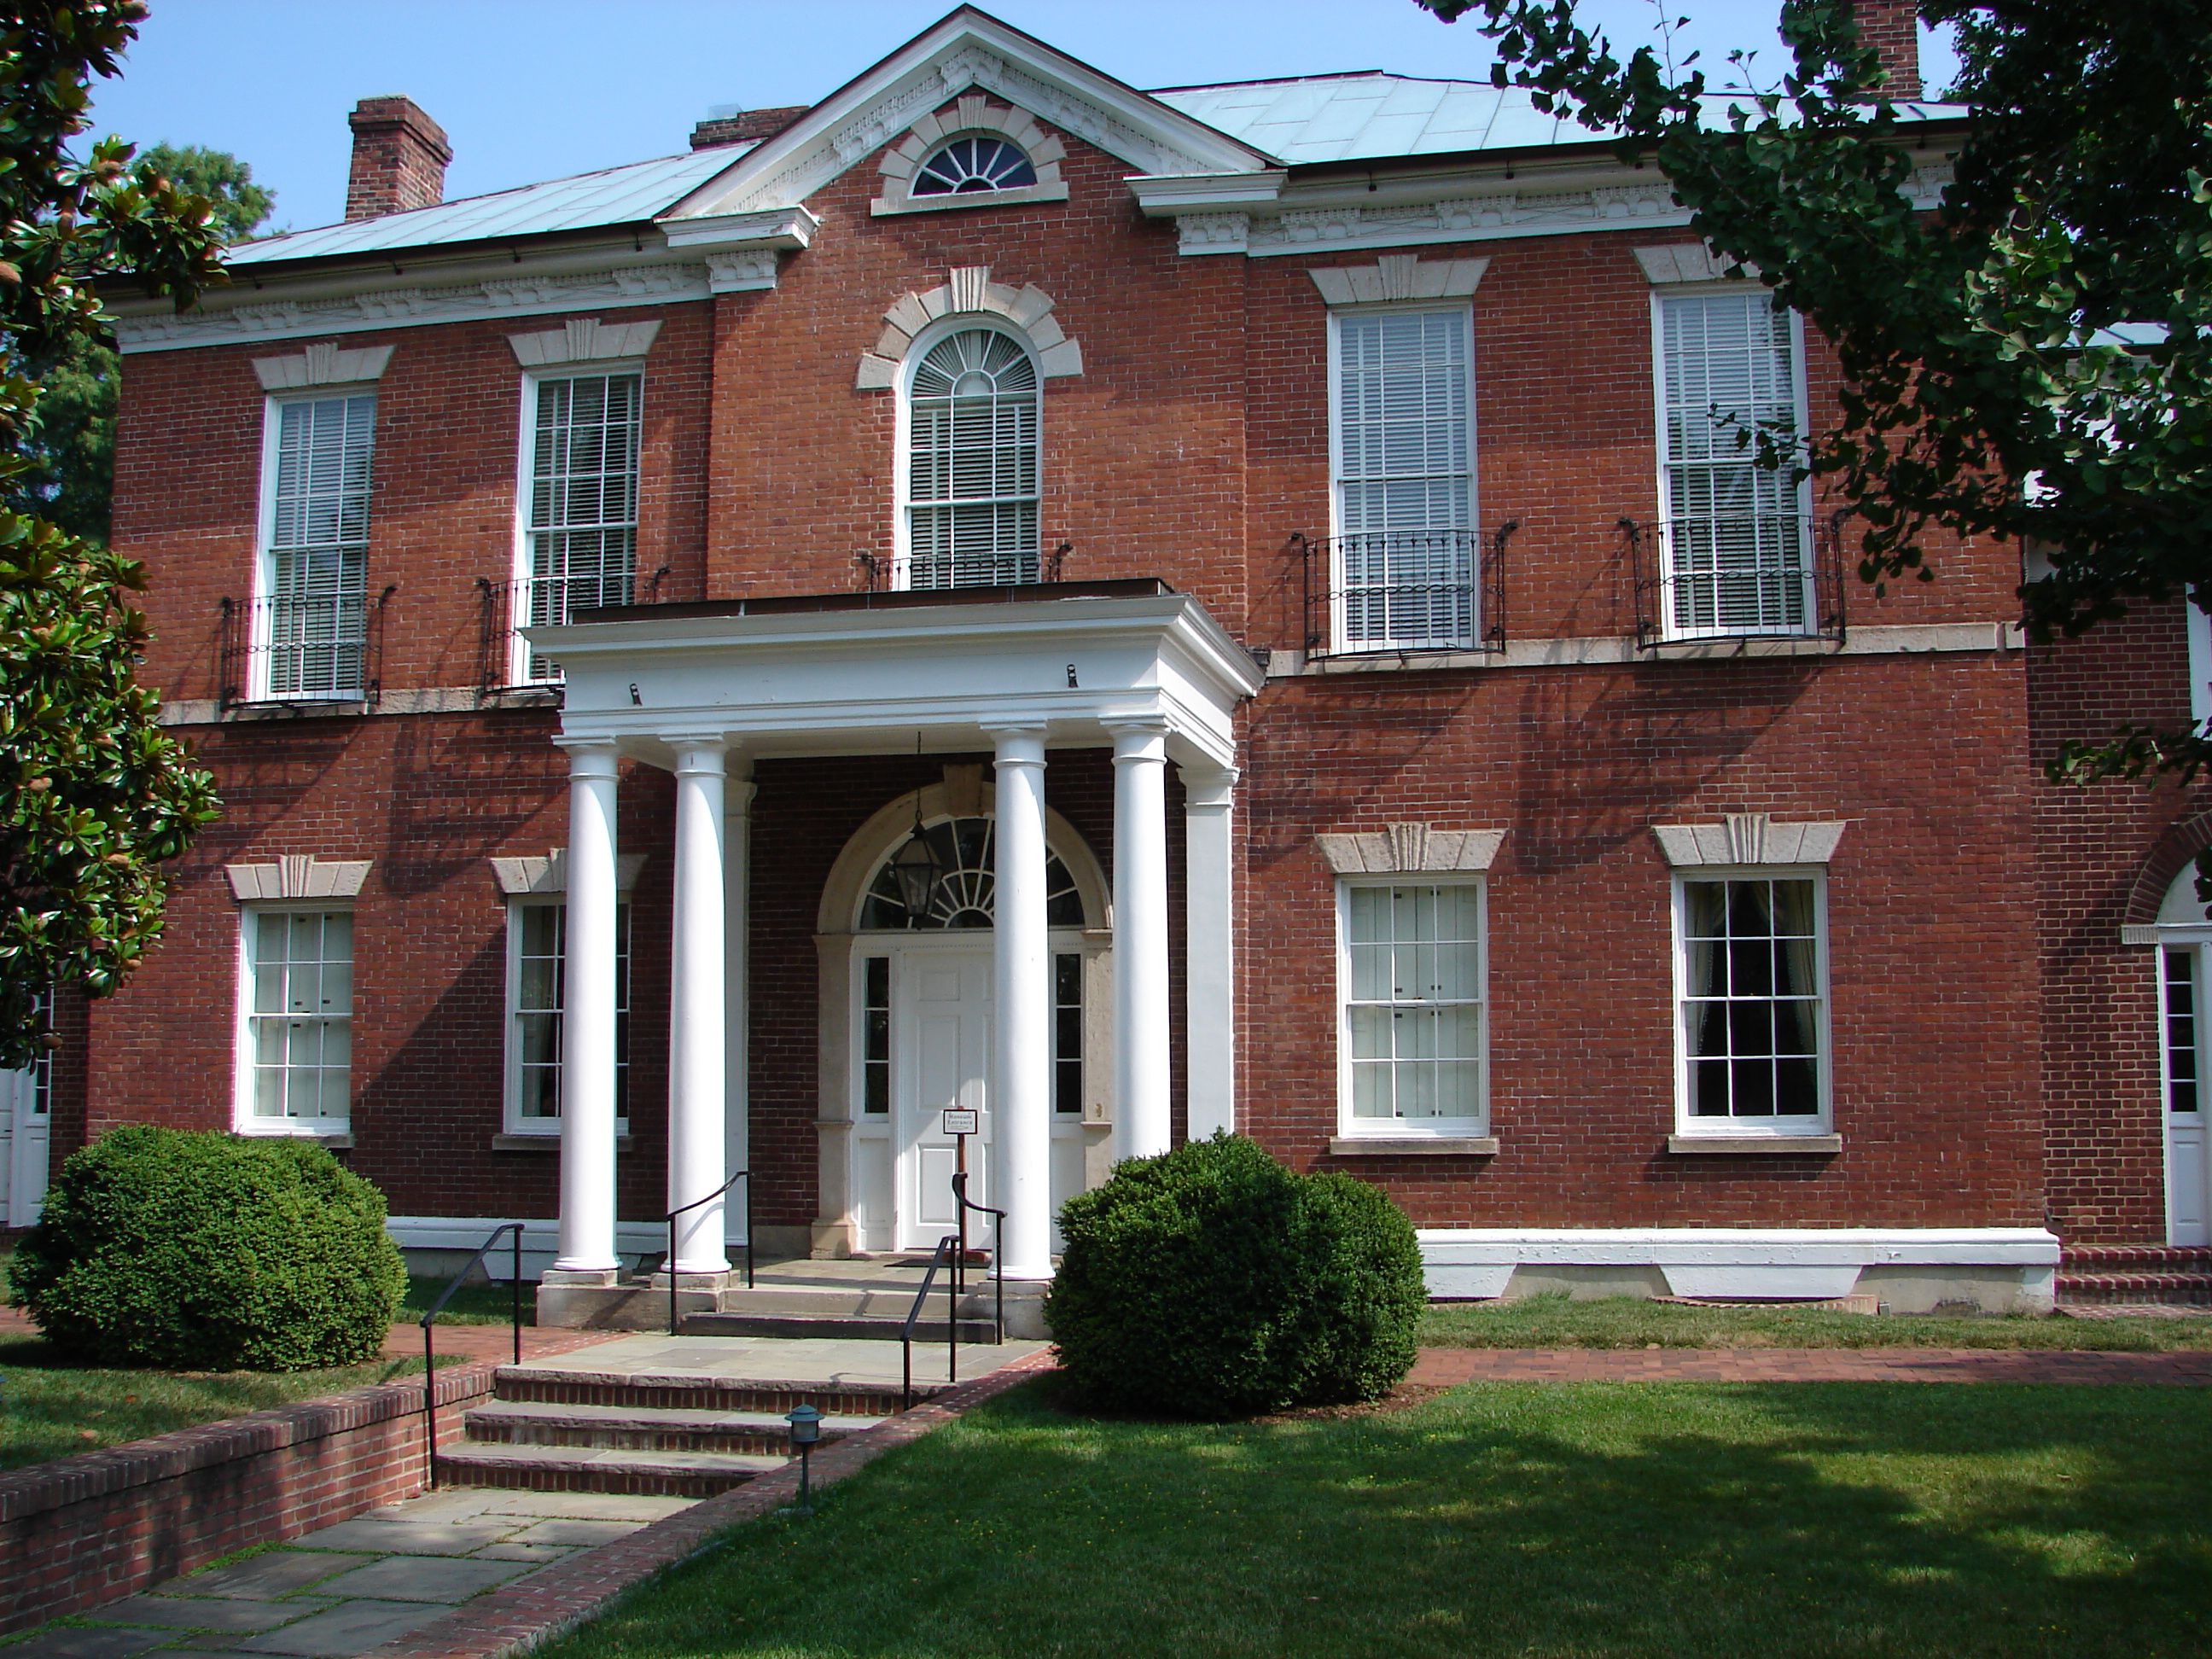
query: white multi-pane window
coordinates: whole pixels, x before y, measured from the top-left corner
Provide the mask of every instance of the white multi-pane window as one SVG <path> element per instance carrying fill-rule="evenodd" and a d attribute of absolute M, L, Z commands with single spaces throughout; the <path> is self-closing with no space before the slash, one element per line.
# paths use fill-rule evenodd
<path fill-rule="evenodd" d="M 1655 295 L 1663 520 L 1662 528 L 1664 627 L 1674 637 L 1804 633 L 1815 620 L 1812 581 L 1809 485 L 1791 465 L 1762 466 L 1762 453 L 1796 457 L 1805 426 L 1802 345 L 1797 319 L 1755 283 L 1734 283 L 1723 289 Z"/>
<path fill-rule="evenodd" d="M 1029 583 L 1040 580 L 1039 552 L 1041 382 L 1036 362 L 1019 342 L 998 330 L 975 328 L 949 335 L 927 350 L 915 368 L 908 397 L 905 585 L 915 589 Z"/>
<path fill-rule="evenodd" d="M 1817 876 L 1743 873 L 1679 880 L 1677 899 L 1680 1127 L 1685 1133 L 1822 1133 L 1827 1124 L 1827 1026 L 1823 888 Z"/>
<path fill-rule="evenodd" d="M 1486 1117 L 1484 989 L 1486 972 L 1484 894 L 1480 882 L 1388 885 L 1346 883 L 1340 889 L 1343 1127 L 1346 1133 L 1480 1133 Z"/>
<path fill-rule="evenodd" d="M 1465 307 L 1428 311 L 1340 312 L 1334 314 L 1333 444 L 1337 550 L 1333 569 L 1333 622 L 1340 648 L 1350 651 L 1468 647 L 1475 643 L 1479 623 L 1475 544 L 1471 316 Z"/>
<path fill-rule="evenodd" d="M 350 1045 L 354 970 L 354 917 L 343 909 L 253 909 L 244 914 L 242 993 L 238 1127 L 244 1133 L 343 1133 L 349 1125 Z"/>
<path fill-rule="evenodd" d="M 376 398 L 364 392 L 343 395 L 278 399 L 270 404 L 264 470 L 261 592 L 254 609 L 252 652 L 256 666 L 248 695 L 275 699 L 351 699 L 365 694 L 367 622 L 366 568 Z"/>
<path fill-rule="evenodd" d="M 515 1133 L 557 1133 L 562 1100 L 562 1029 L 565 989 L 566 903 L 538 901 L 512 902 L 508 916 L 507 1035 L 507 1130 Z M 629 1045 L 629 905 L 617 907 L 616 986 L 617 1119 L 626 1122 Z"/>
<path fill-rule="evenodd" d="M 523 512 L 523 602 L 515 611 L 525 625 L 565 624 L 576 611 L 597 606 L 629 605 L 635 602 L 642 376 L 636 371 L 541 377 L 532 382 L 527 499 Z M 531 680 L 550 679 L 557 672 L 550 660 L 525 651 L 521 678 Z"/>

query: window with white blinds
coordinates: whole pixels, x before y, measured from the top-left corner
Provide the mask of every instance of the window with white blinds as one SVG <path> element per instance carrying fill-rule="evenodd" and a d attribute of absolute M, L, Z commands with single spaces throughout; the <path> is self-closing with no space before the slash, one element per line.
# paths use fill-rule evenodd
<path fill-rule="evenodd" d="M 343 1131 L 349 1121 L 350 1040 L 354 958 L 353 917 L 347 912 L 263 910 L 246 915 L 245 1098 L 239 1127 L 245 1132 Z"/>
<path fill-rule="evenodd" d="M 629 605 L 635 602 L 642 376 L 633 372 L 541 379 L 536 383 L 530 490 L 526 515 L 527 603 L 517 611 L 529 625 L 566 623 L 576 611 L 597 606 Z M 544 680 L 558 672 L 549 660 L 529 653 L 525 678 Z"/>
<path fill-rule="evenodd" d="M 1725 292 L 1661 295 L 1656 301 L 1662 373 L 1660 423 L 1663 471 L 1666 624 L 1674 636 L 1804 633 L 1814 619 L 1807 487 L 1790 470 L 1758 465 L 1762 437 L 1794 450 L 1801 438 L 1800 368 L 1793 318 L 1764 289 L 1741 284 Z"/>
<path fill-rule="evenodd" d="M 1486 1116 L 1484 1004 L 1485 960 L 1483 894 L 1479 882 L 1393 886 L 1347 884 L 1340 890 L 1343 959 L 1341 969 L 1346 1133 L 1480 1133 Z"/>
<path fill-rule="evenodd" d="M 364 393 L 281 401 L 273 405 L 267 540 L 255 641 L 260 669 L 252 695 L 274 698 L 356 698 L 365 691 L 366 564 L 376 398 Z"/>
<path fill-rule="evenodd" d="M 951 335 L 930 349 L 916 367 L 909 394 L 906 586 L 932 588 L 1025 583 L 1039 580 L 1039 463 L 1040 379 L 1035 361 L 1018 342 L 997 330 L 973 329 Z"/>
<path fill-rule="evenodd" d="M 508 916 L 507 1036 L 507 1131 L 515 1133 L 558 1133 L 562 1110 L 566 952 L 566 903 L 535 901 L 511 903 Z M 630 905 L 624 902 L 617 906 L 616 949 L 617 1124 L 627 1125 L 629 1047 Z"/>
<path fill-rule="evenodd" d="M 1338 535 L 1334 616 L 1341 648 L 1347 650 L 1470 647 L 1477 636 L 1470 313 L 1463 309 L 1337 313 L 1333 319 L 1336 361 L 1334 448 Z"/>

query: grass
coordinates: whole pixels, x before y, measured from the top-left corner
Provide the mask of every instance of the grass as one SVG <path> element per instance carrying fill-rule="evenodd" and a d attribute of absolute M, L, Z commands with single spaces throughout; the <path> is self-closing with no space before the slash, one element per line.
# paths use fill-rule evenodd
<path fill-rule="evenodd" d="M 1579 1300 L 1553 1295 L 1506 1301 L 1431 1305 L 1425 1315 L 1419 1340 L 1429 1346 L 1480 1348 L 1594 1347 L 1944 1347 L 2146 1352 L 2212 1349 L 2212 1319 L 2201 1317 L 2088 1319 L 2048 1316 L 1868 1316 L 1782 1306 L 1750 1309 L 1687 1306 L 1624 1297 Z"/>
<path fill-rule="evenodd" d="M 924 1659 L 924 1656 L 1139 1656 L 1826 1655 L 2154 1656 L 2211 1649 L 2212 1437 L 2204 1395 L 2184 1389 L 1893 1385 L 1492 1385 L 1459 1389 L 1405 1408 L 1220 1426 L 1103 1420 L 1065 1410 L 1053 1378 L 1003 1397 L 820 1496 L 813 1520 L 754 1522 L 544 1652 L 550 1659 Z"/>
<path fill-rule="evenodd" d="M 461 1286 L 440 1314 L 440 1324 L 508 1324 L 512 1316 L 512 1291 L 508 1284 L 472 1281 Z M 404 1322 L 416 1322 L 446 1288 L 449 1277 L 411 1274 L 397 1320 Z M 525 1284 L 521 1304 L 522 1322 L 527 1327 L 535 1322 L 535 1285 Z"/>

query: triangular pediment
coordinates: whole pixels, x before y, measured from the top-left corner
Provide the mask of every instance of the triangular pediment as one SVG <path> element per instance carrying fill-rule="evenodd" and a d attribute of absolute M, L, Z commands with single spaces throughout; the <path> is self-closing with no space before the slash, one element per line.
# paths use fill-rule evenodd
<path fill-rule="evenodd" d="M 966 92 L 979 88 L 1056 129 L 1122 160 L 1134 173 L 1182 175 L 1262 171 L 1276 163 L 1259 152 L 973 7 L 963 6 L 822 100 L 792 126 L 747 152 L 662 216 L 662 221 L 708 218 L 794 207 L 906 131 L 914 122 Z"/>

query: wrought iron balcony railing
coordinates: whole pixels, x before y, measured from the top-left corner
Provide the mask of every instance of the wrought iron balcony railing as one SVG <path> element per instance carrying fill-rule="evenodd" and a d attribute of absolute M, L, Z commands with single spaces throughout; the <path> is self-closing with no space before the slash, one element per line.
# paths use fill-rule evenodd
<path fill-rule="evenodd" d="M 1821 521 L 1800 514 L 1692 517 L 1647 525 L 1625 517 L 1617 521 L 1634 574 L 1638 648 L 1652 652 L 1711 641 L 1768 638 L 1820 639 L 1840 646 L 1845 636 L 1846 619 L 1841 524 L 1844 512 Z"/>
<path fill-rule="evenodd" d="M 1050 550 L 955 554 L 941 556 L 909 555 L 902 559 L 865 550 L 854 555 L 860 591 L 872 592 L 900 590 L 922 591 L 957 587 L 1010 586 L 1062 581 L 1065 559 L 1073 550 L 1073 542 L 1063 541 Z"/>
<path fill-rule="evenodd" d="M 1310 657 L 1400 653 L 1502 652 L 1506 645 L 1505 550 L 1519 521 L 1508 519 L 1485 539 L 1473 529 L 1401 530 L 1362 532 L 1321 540 L 1294 534 L 1291 545 L 1301 568 L 1305 653 Z"/>
<path fill-rule="evenodd" d="M 519 630 L 526 627 L 564 624 L 583 611 L 657 603 L 671 568 L 665 565 L 642 577 L 625 568 L 584 575 L 527 578 L 501 581 L 481 576 L 475 580 L 479 602 L 478 690 L 483 696 L 503 690 L 558 685 L 561 676 L 556 662 L 533 651 Z"/>
<path fill-rule="evenodd" d="M 398 586 L 393 583 L 373 601 L 362 591 L 276 594 L 252 599 L 225 598 L 221 602 L 221 702 L 222 707 L 374 703 L 380 696 L 384 611 Z"/>

